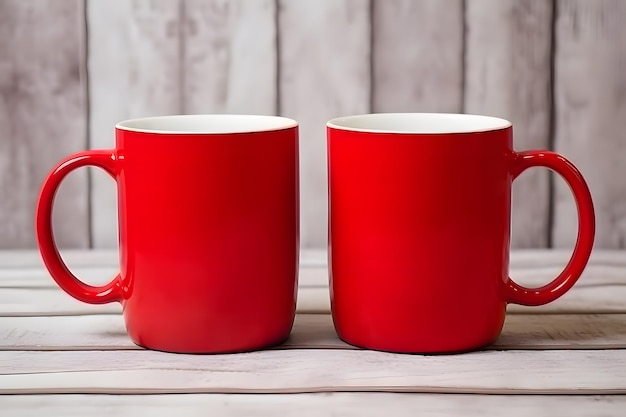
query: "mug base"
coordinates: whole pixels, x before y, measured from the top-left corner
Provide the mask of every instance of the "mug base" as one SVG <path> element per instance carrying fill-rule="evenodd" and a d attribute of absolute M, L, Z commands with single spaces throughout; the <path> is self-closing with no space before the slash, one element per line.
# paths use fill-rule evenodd
<path fill-rule="evenodd" d="M 444 348 L 437 348 L 422 346 L 414 346 L 410 347 L 406 346 L 400 347 L 394 347 L 390 344 L 384 346 L 374 343 L 363 343 L 346 338 L 341 335 L 338 335 L 339 339 L 352 346 L 362 349 L 389 353 L 423 355 L 449 355 L 460 354 L 483 350 L 487 347 L 495 343 L 499 336 L 499 335 L 484 342 L 471 344 L 458 344 L 455 346 L 451 346 Z"/>
<path fill-rule="evenodd" d="M 275 347 L 284 343 L 288 340 L 289 336 L 288 334 L 287 336 L 267 343 L 250 345 L 246 346 L 227 348 L 212 349 L 210 348 L 199 348 L 195 347 L 191 348 L 187 347 L 173 348 L 151 346 L 132 340 L 134 344 L 144 349 L 160 352 L 178 354 L 212 355 L 225 354 L 231 354 L 242 353 L 265 350 Z"/>

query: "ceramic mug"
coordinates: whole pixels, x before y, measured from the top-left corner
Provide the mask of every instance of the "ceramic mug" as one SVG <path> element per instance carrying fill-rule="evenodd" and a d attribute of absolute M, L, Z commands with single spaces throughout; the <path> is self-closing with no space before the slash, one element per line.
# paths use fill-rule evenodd
<path fill-rule="evenodd" d="M 579 171 L 561 155 L 548 151 L 513 151 L 511 122 L 494 117 L 454 114 L 370 114 L 333 119 L 327 124 L 329 191 L 329 266 L 332 313 L 337 334 L 346 342 L 361 347 L 394 352 L 431 353 L 468 351 L 488 345 L 497 339 L 503 326 L 507 302 L 533 306 L 552 302 L 569 290 L 583 271 L 591 252 L 595 230 L 594 210 L 589 190 Z M 512 181 L 525 170 L 536 166 L 547 167 L 559 173 L 571 187 L 578 209 L 578 238 L 571 259 L 560 275 L 541 288 L 525 288 L 508 277 Z"/>
<path fill-rule="evenodd" d="M 128 335 L 140 346 L 163 351 L 203 353 L 247 351 L 278 344 L 288 337 L 294 320 L 299 252 L 299 201 L 298 128 L 295 121 L 279 117 L 243 115 L 195 115 L 158 117 L 125 121 L 116 125 L 116 149 L 84 151 L 68 156 L 51 171 L 43 185 L 37 206 L 36 227 L 38 243 L 44 263 L 57 284 L 70 295 L 86 303 L 121 302 Z M 118 192 L 120 272 L 107 285 L 94 287 L 82 282 L 67 269 L 54 242 L 51 218 L 54 196 L 64 176 L 82 166 L 96 166 L 116 179 Z"/>

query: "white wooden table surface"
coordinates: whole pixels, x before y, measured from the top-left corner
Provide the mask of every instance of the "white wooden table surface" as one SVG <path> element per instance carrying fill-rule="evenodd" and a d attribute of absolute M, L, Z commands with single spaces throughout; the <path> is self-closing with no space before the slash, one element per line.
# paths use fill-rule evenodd
<path fill-rule="evenodd" d="M 80 303 L 58 289 L 41 264 L 37 253 L 32 251 L 0 251 L 0 416 L 80 415 L 134 416 L 147 411 L 151 415 L 335 415 L 412 415 L 425 412 L 443 416 L 481 416 L 485 414 L 518 416 L 587 415 L 626 416 L 626 251 L 596 251 L 585 274 L 569 294 L 549 306 L 530 308 L 510 305 L 505 328 L 496 344 L 480 352 L 452 355 L 404 355 L 358 350 L 337 339 L 330 319 L 325 254 L 321 252 L 303 252 L 301 265 L 298 314 L 291 338 L 283 346 L 260 352 L 225 355 L 183 355 L 148 351 L 134 345 L 126 335 L 119 304 L 96 306 Z M 562 251 L 517 251 L 512 254 L 511 275 L 526 285 L 539 285 L 560 271 L 569 254 Z M 73 271 L 93 283 L 107 281 L 116 270 L 117 253 L 76 251 L 63 253 Z"/>

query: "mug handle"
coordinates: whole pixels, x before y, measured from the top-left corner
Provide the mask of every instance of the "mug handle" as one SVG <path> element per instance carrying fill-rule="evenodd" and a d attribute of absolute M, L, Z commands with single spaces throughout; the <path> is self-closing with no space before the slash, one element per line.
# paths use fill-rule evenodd
<path fill-rule="evenodd" d="M 571 258 L 561 273 L 547 285 L 537 288 L 528 288 L 515 283 L 510 277 L 506 285 L 506 296 L 507 302 L 530 306 L 536 306 L 550 303 L 565 294 L 575 283 L 582 273 L 589 259 L 593 245 L 595 233 L 595 220 L 593 203 L 589 189 L 582 175 L 574 165 L 560 154 L 548 151 L 524 151 L 516 154 L 511 173 L 515 180 L 522 172 L 531 167 L 546 167 L 551 169 L 562 176 L 571 189 L 577 206 L 578 216 L 578 233 L 576 243 Z"/>
<path fill-rule="evenodd" d="M 52 277 L 63 290 L 73 297 L 81 301 L 92 304 L 101 304 L 123 300 L 123 294 L 120 275 L 118 273 L 108 284 L 101 286 L 92 286 L 83 282 L 72 273 L 64 262 L 55 243 L 52 228 L 52 211 L 55 194 L 64 178 L 75 169 L 86 166 L 96 166 L 115 178 L 117 170 L 116 166 L 117 158 L 114 150 L 91 150 L 75 153 L 65 158 L 54 168 L 50 172 L 44 182 L 38 200 L 35 217 L 36 223 L 36 235 L 39 248 L 43 261 Z"/>

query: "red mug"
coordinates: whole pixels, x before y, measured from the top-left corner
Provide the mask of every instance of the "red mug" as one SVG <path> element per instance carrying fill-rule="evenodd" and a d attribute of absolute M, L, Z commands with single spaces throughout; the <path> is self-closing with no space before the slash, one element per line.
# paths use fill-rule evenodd
<path fill-rule="evenodd" d="M 298 128 L 295 121 L 281 117 L 232 115 L 188 115 L 148 118 L 125 121 L 116 125 L 116 149 L 77 152 L 62 160 L 49 174 L 43 185 L 37 206 L 36 227 L 38 243 L 44 263 L 57 284 L 70 295 L 86 303 L 121 302 L 128 334 L 135 343 L 146 348 L 172 352 L 205 353 L 249 351 L 281 343 L 288 337 L 294 322 L 299 251 L 299 199 Z M 64 177 L 75 169 L 84 166 L 96 166 L 116 179 L 118 192 L 120 273 L 104 286 L 90 286 L 73 275 L 64 263 L 54 242 L 51 218 L 54 196 Z"/>
<path fill-rule="evenodd" d="M 592 250 L 595 231 L 594 209 L 589 189 L 579 171 L 561 155 L 548 151 L 513 151 L 511 123 L 500 118 L 457 114 L 370 114 L 333 119 L 327 125 L 329 193 L 329 268 L 333 322 L 340 338 L 353 345 L 376 350 L 411 353 L 438 353 L 474 350 L 490 344 L 497 339 L 503 326 L 507 302 L 534 306 L 552 302 L 569 290 L 582 273 Z M 542 288 L 525 288 L 508 277 L 512 181 L 525 170 L 535 166 L 547 167 L 559 173 L 571 187 L 578 209 L 578 237 L 571 259 L 560 275 Z"/>

